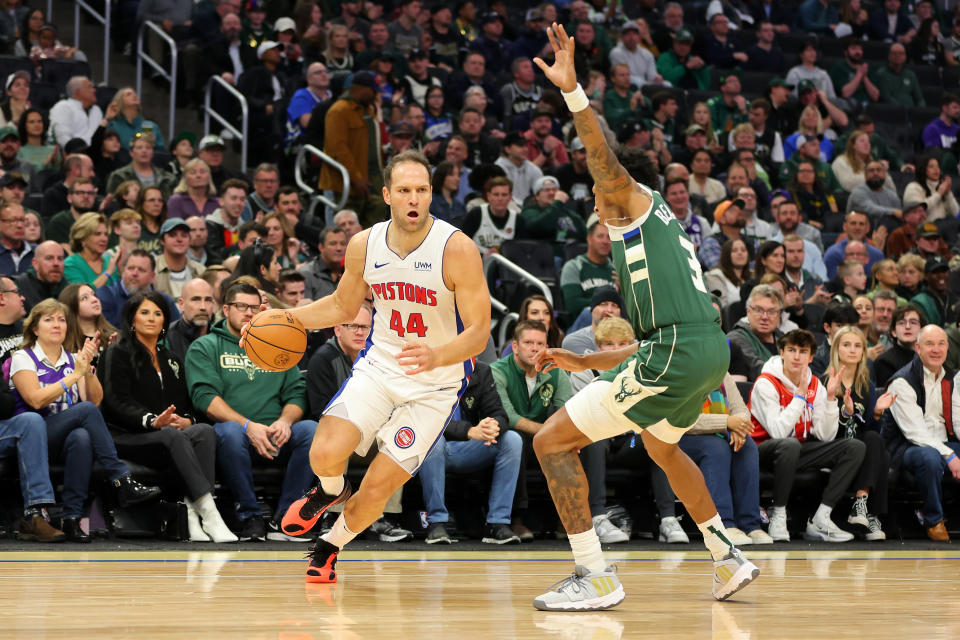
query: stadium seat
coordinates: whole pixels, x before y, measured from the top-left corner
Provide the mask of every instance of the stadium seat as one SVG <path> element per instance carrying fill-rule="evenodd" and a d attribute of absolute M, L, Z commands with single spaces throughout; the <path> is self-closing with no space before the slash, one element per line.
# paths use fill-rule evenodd
<path fill-rule="evenodd" d="M 29 98 L 33 107 L 40 109 L 44 111 L 48 111 L 59 101 L 61 93 L 56 86 L 50 83 L 42 82 L 32 82 L 30 88 L 30 94 Z"/>
<path fill-rule="evenodd" d="M 96 90 L 97 104 L 104 113 L 117 92 L 119 88 L 107 86 L 97 86 Z"/>
<path fill-rule="evenodd" d="M 12 56 L 0 56 L 0 75 L 4 78 L 17 71 L 27 71 L 33 78 L 35 70 L 35 67 L 29 59 Z"/>
<path fill-rule="evenodd" d="M 565 262 L 585 253 L 587 249 L 587 244 L 584 242 L 579 242 L 577 243 L 568 243 L 564 248 L 564 260 Z"/>
<path fill-rule="evenodd" d="M 741 86 L 743 93 L 748 94 L 763 95 L 766 91 L 770 81 L 777 75 L 774 73 L 759 71 L 744 71 L 741 77 Z"/>
<path fill-rule="evenodd" d="M 912 65 L 910 68 L 914 71 L 921 85 L 942 86 L 942 79 L 939 67 L 927 65 Z"/>
<path fill-rule="evenodd" d="M 538 240 L 508 240 L 503 243 L 500 248 L 501 255 L 544 282 L 549 286 L 557 283 L 557 275 L 552 244 Z"/>
<path fill-rule="evenodd" d="M 70 78 L 77 76 L 86 76 L 92 80 L 93 78 L 90 65 L 85 61 L 46 59 L 41 61 L 41 71 L 40 78 L 45 82 L 53 84 L 61 95 L 65 94 L 66 85 Z"/>

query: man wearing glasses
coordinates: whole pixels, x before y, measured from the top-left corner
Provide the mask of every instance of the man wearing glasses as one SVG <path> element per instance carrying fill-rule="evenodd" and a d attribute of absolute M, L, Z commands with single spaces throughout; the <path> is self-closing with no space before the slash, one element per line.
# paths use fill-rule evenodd
<path fill-rule="evenodd" d="M 253 183 L 253 190 L 248 197 L 241 217 L 243 221 L 260 220 L 262 216 L 273 212 L 276 206 L 276 196 L 280 185 L 278 168 L 274 165 L 269 163 L 264 163 L 257 166 L 254 172 Z"/>
<path fill-rule="evenodd" d="M 309 362 L 306 378 L 310 417 L 318 421 L 327 405 L 350 375 L 353 362 L 364 348 L 371 329 L 372 317 L 370 309 L 365 303 L 351 323 L 337 325 L 333 327 L 335 339 L 329 340 L 314 353 Z M 413 533 L 399 527 L 393 522 L 402 510 L 401 503 L 403 490 L 401 486 L 388 500 L 384 508 L 384 513 L 370 528 L 382 542 L 397 542 L 411 538 Z M 329 529 L 344 505 L 340 504 L 333 507 L 321 528 L 324 532 Z"/>
<path fill-rule="evenodd" d="M 53 240 L 61 244 L 65 251 L 69 251 L 69 235 L 71 226 L 85 213 L 95 210 L 94 206 L 97 194 L 97 189 L 90 178 L 76 178 L 67 194 L 67 201 L 69 208 L 54 215 L 46 226 L 46 234 L 48 239 Z"/>
<path fill-rule="evenodd" d="M 22 206 L 13 202 L 9 202 L 0 207 L 0 273 L 13 276 L 27 272 L 32 264 L 35 246 L 25 240 L 25 214 Z"/>
<path fill-rule="evenodd" d="M 235 283 L 224 293 L 223 318 L 214 324 L 211 331 L 191 344 L 186 355 L 187 381 L 194 407 L 208 416 L 217 434 L 217 456 L 223 482 L 233 495 L 240 524 L 238 534 L 241 540 L 263 540 L 268 537 L 267 523 L 263 519 L 254 489 L 253 466 L 270 465 L 286 470 L 269 540 L 298 540 L 283 534 L 276 525 L 291 503 L 302 495 L 314 477 L 309 462 L 309 450 L 316 424 L 315 420 L 301 420 L 307 408 L 305 383 L 297 366 L 281 373 L 264 371 L 252 364 L 239 344 L 240 329 L 260 311 L 261 299 L 258 289 L 246 283 Z"/>
<path fill-rule="evenodd" d="M 877 388 L 885 387 L 894 374 L 911 362 L 916 354 L 915 345 L 921 328 L 926 322 L 921 309 L 913 304 L 908 304 L 897 308 L 893 315 L 891 333 L 895 340 L 893 346 L 876 359 L 872 368 L 873 380 Z"/>
<path fill-rule="evenodd" d="M 727 335 L 730 343 L 731 359 L 729 371 L 731 375 L 742 376 L 752 383 L 760 374 L 766 361 L 779 354 L 776 341 L 784 334 L 779 329 L 783 304 L 780 291 L 769 285 L 758 285 L 751 292 L 746 305 L 746 317 L 741 319 Z"/>

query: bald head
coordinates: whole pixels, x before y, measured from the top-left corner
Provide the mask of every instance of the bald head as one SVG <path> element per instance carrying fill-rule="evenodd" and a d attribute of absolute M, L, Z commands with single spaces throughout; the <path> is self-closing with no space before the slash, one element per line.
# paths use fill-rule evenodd
<path fill-rule="evenodd" d="M 32 265 L 37 274 L 38 279 L 42 282 L 50 284 L 56 284 L 62 281 L 64 269 L 64 251 L 60 244 L 52 240 L 48 240 L 38 245 L 35 250 Z"/>
<path fill-rule="evenodd" d="M 200 278 L 194 278 L 184 285 L 181 292 L 181 296 L 177 302 L 185 322 L 199 328 L 206 328 L 212 321 L 216 304 L 213 293 L 213 288 L 208 282 Z"/>
<path fill-rule="evenodd" d="M 857 241 L 849 241 L 845 248 L 844 255 L 846 260 L 854 260 L 866 265 L 869 263 L 869 254 L 866 246 L 863 242 Z"/>
<path fill-rule="evenodd" d="M 915 348 L 924 367 L 931 372 L 938 373 L 945 362 L 948 350 L 948 339 L 944 330 L 937 325 L 929 324 L 921 329 L 915 344 Z"/>

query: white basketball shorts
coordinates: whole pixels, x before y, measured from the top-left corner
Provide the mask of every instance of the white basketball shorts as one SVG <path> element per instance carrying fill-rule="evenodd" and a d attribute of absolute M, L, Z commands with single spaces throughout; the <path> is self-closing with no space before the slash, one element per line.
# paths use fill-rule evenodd
<path fill-rule="evenodd" d="M 418 383 L 414 378 L 400 376 L 379 367 L 366 356 L 355 363 L 351 375 L 325 409 L 323 415 L 330 415 L 347 420 L 356 426 L 361 433 L 361 441 L 356 450 L 357 455 L 365 455 L 376 438 L 379 451 L 387 455 L 411 475 L 415 474 L 434 445 L 441 436 L 465 386 L 465 382 L 440 387 Z"/>

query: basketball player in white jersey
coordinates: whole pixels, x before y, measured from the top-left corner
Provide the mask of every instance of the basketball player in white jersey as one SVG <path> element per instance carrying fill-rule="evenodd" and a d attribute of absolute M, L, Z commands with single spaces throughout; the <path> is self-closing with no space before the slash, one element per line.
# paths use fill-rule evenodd
<path fill-rule="evenodd" d="M 309 331 L 352 322 L 370 289 L 373 294 L 373 326 L 367 346 L 354 363 L 352 374 L 325 409 L 316 430 L 310 453 L 311 467 L 319 477 L 319 486 L 291 505 L 280 526 L 290 535 L 306 534 L 331 505 L 347 502 L 329 533 L 323 535 L 311 553 L 306 582 L 327 583 L 336 582 L 335 563 L 339 550 L 380 516 L 388 498 L 418 470 L 427 454 L 440 437 L 472 370 L 473 357 L 485 349 L 490 331 L 490 299 L 479 254 L 473 241 L 453 226 L 430 216 L 431 180 L 428 161 L 421 153 L 409 150 L 394 157 L 384 171 L 383 196 L 391 211 L 391 218 L 351 237 L 346 251 L 345 269 L 335 292 L 307 306 L 290 310 Z M 343 474 L 352 451 L 364 455 L 375 440 L 379 450 L 355 495 Z"/>

